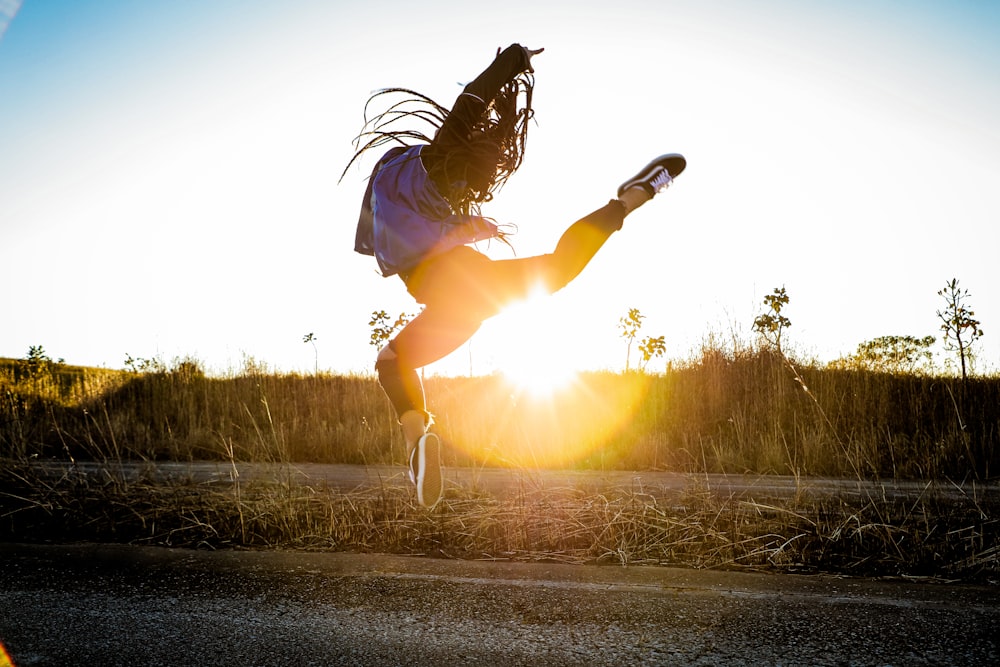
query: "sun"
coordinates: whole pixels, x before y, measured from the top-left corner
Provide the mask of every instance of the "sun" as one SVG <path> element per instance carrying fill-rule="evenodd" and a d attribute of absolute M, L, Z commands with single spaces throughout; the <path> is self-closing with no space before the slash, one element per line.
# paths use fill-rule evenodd
<path fill-rule="evenodd" d="M 495 368 L 508 380 L 519 393 L 526 393 L 537 398 L 549 397 L 570 383 L 577 377 L 580 360 L 578 352 L 571 343 L 572 335 L 559 326 L 558 317 L 552 313 L 553 297 L 539 287 L 525 299 L 509 306 L 489 322 L 488 336 Z"/>
<path fill-rule="evenodd" d="M 525 359 L 524 363 L 510 362 L 501 371 L 502 375 L 520 392 L 536 398 L 545 398 L 550 397 L 560 389 L 566 386 L 576 378 L 577 374 L 576 370 L 559 363 L 552 363 L 548 360 L 533 362 Z"/>
<path fill-rule="evenodd" d="M 463 425 L 452 433 L 455 445 L 490 465 L 525 467 L 566 466 L 588 458 L 610 443 L 614 443 L 623 426 L 631 421 L 646 389 L 646 376 L 593 372 L 587 368 L 595 351 L 580 323 L 588 306 L 564 291 L 551 295 L 539 290 L 486 321 L 468 348 L 470 375 L 480 378 L 454 400 L 469 403 L 470 412 L 485 407 L 487 416 Z M 471 371 L 474 362 L 478 373 Z"/>

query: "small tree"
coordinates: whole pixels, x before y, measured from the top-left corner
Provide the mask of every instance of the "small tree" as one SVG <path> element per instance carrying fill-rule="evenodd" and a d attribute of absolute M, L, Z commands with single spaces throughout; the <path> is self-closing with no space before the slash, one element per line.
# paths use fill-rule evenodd
<path fill-rule="evenodd" d="M 784 330 L 791 326 L 791 322 L 788 318 L 781 314 L 783 307 L 789 303 L 790 298 L 787 294 L 784 286 L 774 289 L 773 293 L 764 297 L 764 304 L 768 306 L 768 312 L 757 316 L 754 322 L 753 327 L 762 337 L 776 348 L 779 353 L 783 354 L 781 343 Z"/>
<path fill-rule="evenodd" d="M 311 343 L 313 347 L 314 351 L 314 374 L 318 376 L 318 350 L 315 343 L 317 338 L 312 331 L 303 337 L 303 343 Z"/>
<path fill-rule="evenodd" d="M 666 349 L 664 336 L 652 337 L 646 336 L 639 345 L 639 350 L 642 355 L 643 362 L 640 370 L 645 370 L 646 366 L 651 359 L 655 357 L 662 357 L 665 353 Z"/>
<path fill-rule="evenodd" d="M 52 362 L 51 358 L 47 355 L 42 345 L 30 346 L 23 365 L 29 378 L 35 379 L 40 377 L 48 371 Z"/>
<path fill-rule="evenodd" d="M 642 324 L 644 317 L 637 308 L 630 308 L 627 314 L 619 319 L 619 329 L 623 338 L 627 339 L 627 350 L 625 371 L 628 372 L 630 367 L 630 358 L 632 345 L 637 336 Z"/>
<path fill-rule="evenodd" d="M 855 354 L 831 364 L 836 367 L 873 370 L 877 372 L 894 373 L 912 373 L 922 366 L 926 369 L 930 367 L 932 360 L 932 353 L 930 349 L 936 340 L 932 335 L 919 338 L 911 336 L 898 336 L 893 335 L 879 337 L 859 344 Z"/>
<path fill-rule="evenodd" d="M 133 358 L 130 354 L 126 353 L 126 358 L 124 362 L 126 368 L 133 373 L 167 373 L 167 368 L 166 363 L 158 356 L 149 359 L 143 358 Z"/>
<path fill-rule="evenodd" d="M 385 310 L 373 311 L 368 325 L 373 328 L 370 337 L 370 343 L 373 347 L 380 348 L 391 339 L 394 333 L 399 329 L 403 328 L 414 316 L 404 313 L 400 314 L 395 321 L 390 324 L 390 317 Z"/>
<path fill-rule="evenodd" d="M 630 366 L 631 349 L 638 336 L 644 317 L 637 308 L 630 308 L 627 314 L 619 319 L 619 329 L 623 338 L 627 340 L 627 350 L 625 372 L 629 372 Z M 638 348 L 642 356 L 642 363 L 639 368 L 640 371 L 644 370 L 649 361 L 654 357 L 662 357 L 666 349 L 664 336 L 654 337 L 648 336 L 641 339 Z"/>
<path fill-rule="evenodd" d="M 969 295 L 968 290 L 959 289 L 958 280 L 953 278 L 944 288 L 938 291 L 938 295 L 944 299 L 946 304 L 944 309 L 936 312 L 942 323 L 940 328 L 944 333 L 944 345 L 946 350 L 958 353 L 960 361 L 963 381 L 967 380 L 967 357 L 972 362 L 971 345 L 984 334 L 979 321 L 974 318 L 975 312 L 965 306 L 965 301 Z"/>
<path fill-rule="evenodd" d="M 27 354 L 22 363 L 22 368 L 24 368 L 28 376 L 32 378 L 37 378 L 52 372 L 54 366 L 58 366 L 64 364 L 64 359 L 60 358 L 54 361 L 46 352 L 41 344 L 36 346 L 30 346 Z"/>

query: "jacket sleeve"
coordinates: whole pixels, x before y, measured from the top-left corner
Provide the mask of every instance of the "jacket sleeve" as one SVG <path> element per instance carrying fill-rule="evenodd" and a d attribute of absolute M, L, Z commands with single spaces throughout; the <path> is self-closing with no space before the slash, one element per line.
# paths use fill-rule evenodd
<path fill-rule="evenodd" d="M 435 137 L 435 143 L 444 144 L 463 141 L 502 88 L 521 73 L 530 70 L 530 61 L 527 49 L 518 44 L 513 44 L 499 54 L 486 70 L 464 88 Z"/>
<path fill-rule="evenodd" d="M 522 72 L 529 70 L 530 64 L 528 52 L 524 47 L 518 44 L 513 44 L 498 55 L 491 65 L 474 80 L 466 86 L 460 98 L 470 96 L 478 98 L 488 105 L 495 97 L 501 88 Z"/>

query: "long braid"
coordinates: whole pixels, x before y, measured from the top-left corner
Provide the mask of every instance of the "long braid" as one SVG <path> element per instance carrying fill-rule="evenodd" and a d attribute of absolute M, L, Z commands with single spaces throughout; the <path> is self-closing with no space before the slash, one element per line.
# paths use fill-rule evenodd
<path fill-rule="evenodd" d="M 436 131 L 443 123 L 448 110 L 430 98 L 407 88 L 387 88 L 375 92 L 366 103 L 364 111 L 364 124 L 361 131 L 353 141 L 356 151 L 340 176 L 341 181 L 351 166 L 368 150 L 381 147 L 391 142 L 403 146 L 409 146 L 415 143 L 431 143 L 431 138 L 418 130 L 412 129 L 403 130 L 388 128 L 394 123 L 415 119 L 428 124 Z M 368 118 L 369 108 L 377 98 L 394 94 L 403 94 L 409 97 L 396 102 L 372 118 Z"/>

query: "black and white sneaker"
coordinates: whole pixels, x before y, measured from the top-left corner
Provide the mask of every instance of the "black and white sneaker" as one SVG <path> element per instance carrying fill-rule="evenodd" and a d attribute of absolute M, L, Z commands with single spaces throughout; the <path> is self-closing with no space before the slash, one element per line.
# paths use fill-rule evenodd
<path fill-rule="evenodd" d="M 619 198 L 628 189 L 636 186 L 641 187 L 653 196 L 667 188 L 678 175 L 683 172 L 686 166 L 686 160 L 681 154 L 665 154 L 656 158 L 647 165 L 635 176 L 624 183 L 618 189 L 617 194 Z"/>
<path fill-rule="evenodd" d="M 441 440 L 436 434 L 428 432 L 421 437 L 412 453 L 410 462 L 411 476 L 416 486 L 418 503 L 424 507 L 433 508 L 441 498 L 443 493 L 443 473 L 441 465 Z"/>

